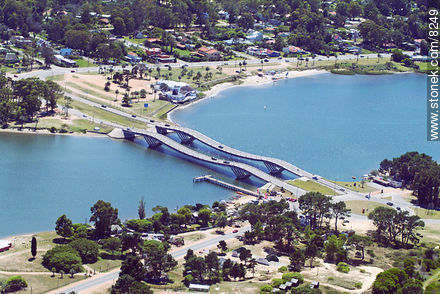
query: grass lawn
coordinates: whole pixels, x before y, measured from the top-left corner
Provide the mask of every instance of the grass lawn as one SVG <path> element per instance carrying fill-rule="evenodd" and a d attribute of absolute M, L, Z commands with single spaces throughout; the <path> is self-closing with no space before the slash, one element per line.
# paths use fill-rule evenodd
<path fill-rule="evenodd" d="M 426 224 L 424 228 L 420 230 L 416 231 L 419 233 L 423 236 L 421 241 L 424 242 L 431 243 L 436 243 L 436 246 L 440 240 L 440 227 L 436 224 Z"/>
<path fill-rule="evenodd" d="M 82 68 L 83 67 L 90 67 L 95 65 L 91 62 L 81 58 L 79 59 L 72 59 L 77 63 L 78 67 Z"/>
<path fill-rule="evenodd" d="M 50 129 L 52 126 L 58 129 L 64 129 L 70 132 L 70 131 L 79 133 L 83 133 L 87 130 L 90 131 L 94 130 L 95 127 L 99 127 L 101 132 L 111 132 L 112 128 L 105 126 L 83 119 L 77 119 L 73 120 L 72 124 L 66 124 L 65 120 L 60 119 L 44 118 L 40 118 L 37 125 L 37 129 Z M 24 128 L 34 128 L 36 123 L 30 123 L 24 124 Z"/>
<path fill-rule="evenodd" d="M 146 38 L 139 39 L 135 38 L 130 39 L 128 36 L 124 36 L 123 39 L 135 44 L 138 44 L 143 45 L 146 39 Z"/>
<path fill-rule="evenodd" d="M 333 190 L 327 187 L 313 181 L 305 181 L 298 179 L 297 179 L 293 181 L 288 181 L 288 183 L 292 185 L 311 192 L 319 192 L 325 195 L 337 195 L 337 193 Z"/>
<path fill-rule="evenodd" d="M 71 108 L 77 109 L 83 113 L 93 117 L 112 122 L 122 125 L 130 127 L 145 128 L 145 124 L 134 120 L 117 115 L 101 109 L 96 107 L 93 107 L 89 105 L 73 100 L 71 103 Z M 61 99 L 59 104 L 63 105 L 66 103 Z"/>
<path fill-rule="evenodd" d="M 377 207 L 388 207 L 387 205 L 383 205 L 383 204 L 371 201 L 361 200 L 351 200 L 349 201 L 345 201 L 347 208 L 351 209 L 351 213 L 361 215 L 367 215 L 371 212 Z M 362 209 L 365 209 L 365 213 L 363 214 L 362 213 Z"/>
<path fill-rule="evenodd" d="M 51 275 L 22 275 L 28 285 L 26 289 L 21 291 L 15 292 L 20 294 L 25 293 L 45 293 L 49 291 L 63 286 L 72 283 L 85 279 L 82 275 L 75 276 L 72 280 L 69 275 L 64 275 L 64 279 L 60 279 L 59 275 L 54 276 L 56 277 L 51 277 Z M 6 280 L 13 275 L 6 275 L 0 274 L 0 281 Z"/>
<path fill-rule="evenodd" d="M 63 81 L 64 79 L 64 74 L 60 74 L 62 75 L 56 75 L 47 77 L 46 80 L 59 81 Z"/>
<path fill-rule="evenodd" d="M 351 182 L 337 181 L 327 180 L 334 183 L 335 183 L 339 185 L 358 192 L 365 193 L 376 191 L 377 189 L 374 188 L 369 186 L 365 183 L 362 189 L 362 183 L 359 181 L 355 182 Z"/>
<path fill-rule="evenodd" d="M 88 264 L 86 265 L 98 272 L 106 272 L 113 269 L 121 266 L 122 262 L 122 261 L 117 259 L 115 260 L 109 259 L 105 259 L 99 258 L 98 261 L 92 264 Z"/>
<path fill-rule="evenodd" d="M 198 241 L 203 239 L 206 238 L 206 235 L 201 233 L 195 233 L 193 234 L 189 234 L 184 236 L 184 240 L 187 242 L 190 241 Z"/>
<path fill-rule="evenodd" d="M 413 209 L 417 216 L 418 216 L 423 219 L 440 219 L 440 211 L 435 210 L 431 210 L 417 207 L 413 208 Z"/>

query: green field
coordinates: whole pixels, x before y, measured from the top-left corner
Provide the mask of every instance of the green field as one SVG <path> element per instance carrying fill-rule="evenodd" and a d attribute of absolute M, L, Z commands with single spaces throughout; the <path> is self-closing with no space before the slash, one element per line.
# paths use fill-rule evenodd
<path fill-rule="evenodd" d="M 414 211 L 416 215 L 423 219 L 440 219 L 440 211 L 434 210 L 432 210 L 416 207 L 411 209 L 415 210 Z"/>
<path fill-rule="evenodd" d="M 73 59 L 77 64 L 79 68 L 84 67 L 89 67 L 94 66 L 93 63 L 88 61 L 81 58 L 82 59 Z"/>
<path fill-rule="evenodd" d="M 124 36 L 123 39 L 128 41 L 132 43 L 143 45 L 146 39 L 146 38 L 139 39 L 135 38 L 130 39 L 128 36 Z"/>
<path fill-rule="evenodd" d="M 353 200 L 349 201 L 345 201 L 347 208 L 351 209 L 351 213 L 361 215 L 366 215 L 366 216 L 371 212 L 377 207 L 388 207 L 386 205 L 372 201 L 360 200 Z M 365 210 L 364 214 L 361 213 L 364 208 Z"/>
<path fill-rule="evenodd" d="M 68 284 L 76 282 L 84 279 L 84 275 L 76 275 L 72 280 L 69 275 L 64 275 L 63 279 L 61 279 L 59 274 L 52 278 L 50 274 L 48 275 L 24 275 L 22 276 L 25 280 L 29 286 L 24 290 L 13 293 L 23 294 L 26 293 L 45 293 Z M 14 275 L 8 275 L 0 274 L 0 282 L 7 279 Z"/>
<path fill-rule="evenodd" d="M 293 181 L 288 181 L 288 183 L 292 185 L 311 192 L 319 192 L 325 195 L 337 195 L 337 193 L 333 190 L 327 187 L 315 182 L 310 180 L 306 181 L 300 180 L 301 179 L 297 179 Z"/>
<path fill-rule="evenodd" d="M 361 181 L 347 182 L 341 181 L 337 181 L 327 180 L 334 183 L 347 188 L 351 190 L 363 193 L 366 193 L 375 191 L 378 190 L 374 188 L 367 185 L 367 183 L 364 183 L 363 188 Z"/>

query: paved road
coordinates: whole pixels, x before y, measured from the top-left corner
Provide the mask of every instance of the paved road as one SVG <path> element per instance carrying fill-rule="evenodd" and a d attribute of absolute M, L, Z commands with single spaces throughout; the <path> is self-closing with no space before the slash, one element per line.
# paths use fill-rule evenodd
<path fill-rule="evenodd" d="M 189 246 L 183 247 L 171 253 L 171 254 L 175 259 L 179 259 L 183 257 L 186 253 L 188 249 L 192 249 L 194 251 L 210 248 L 216 246 L 220 240 L 228 240 L 240 235 L 251 229 L 249 225 L 248 227 L 240 228 L 237 233 L 229 233 L 224 235 L 220 235 L 205 241 L 200 242 L 193 244 Z M 76 283 L 76 285 L 72 285 L 70 288 L 55 292 L 56 293 L 68 293 L 74 291 L 78 293 L 87 293 L 88 289 L 89 289 L 118 278 L 119 274 L 119 269 L 108 273 L 102 274 L 98 277 L 86 280 Z"/>

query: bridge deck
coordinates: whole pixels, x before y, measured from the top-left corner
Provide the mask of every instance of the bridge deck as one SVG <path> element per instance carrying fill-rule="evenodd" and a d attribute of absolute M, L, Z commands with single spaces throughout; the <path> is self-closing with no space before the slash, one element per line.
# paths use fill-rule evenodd
<path fill-rule="evenodd" d="M 343 187 L 330 182 L 326 180 L 321 178 L 317 180 L 314 179 L 314 175 L 290 163 L 280 159 L 269 157 L 257 155 L 242 151 L 236 149 L 222 144 L 207 136 L 195 130 L 175 125 L 166 124 L 160 123 L 155 123 L 156 126 L 167 130 L 177 132 L 181 132 L 188 135 L 193 137 L 204 144 L 219 151 L 242 158 L 252 160 L 270 163 L 275 165 L 287 171 L 300 177 L 305 177 L 312 181 L 316 181 L 334 190 L 337 189 L 340 191 L 346 191 Z"/>
<path fill-rule="evenodd" d="M 297 190 L 299 194 L 305 193 L 304 192 L 278 178 L 275 177 L 255 167 L 242 163 L 228 160 L 216 159 L 207 155 L 198 152 L 185 146 L 170 138 L 164 135 L 157 133 L 144 130 L 136 129 L 131 129 L 127 130 L 124 130 L 124 133 L 134 134 L 135 135 L 146 136 L 154 139 L 169 147 L 170 148 L 195 159 L 213 164 L 218 165 L 241 169 L 254 176 L 266 182 L 272 183 L 279 187 L 281 187 L 287 191 L 296 194 Z"/>

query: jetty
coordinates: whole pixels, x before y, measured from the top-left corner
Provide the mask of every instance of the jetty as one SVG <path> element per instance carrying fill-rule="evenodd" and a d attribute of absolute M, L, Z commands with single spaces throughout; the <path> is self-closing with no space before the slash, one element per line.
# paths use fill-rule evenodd
<path fill-rule="evenodd" d="M 238 186 L 224 182 L 215 178 L 211 175 L 202 175 L 204 176 L 195 177 L 193 180 L 194 183 L 201 182 L 208 182 L 222 187 L 233 191 L 240 192 L 244 194 L 254 196 L 259 198 L 260 194 Z"/>

